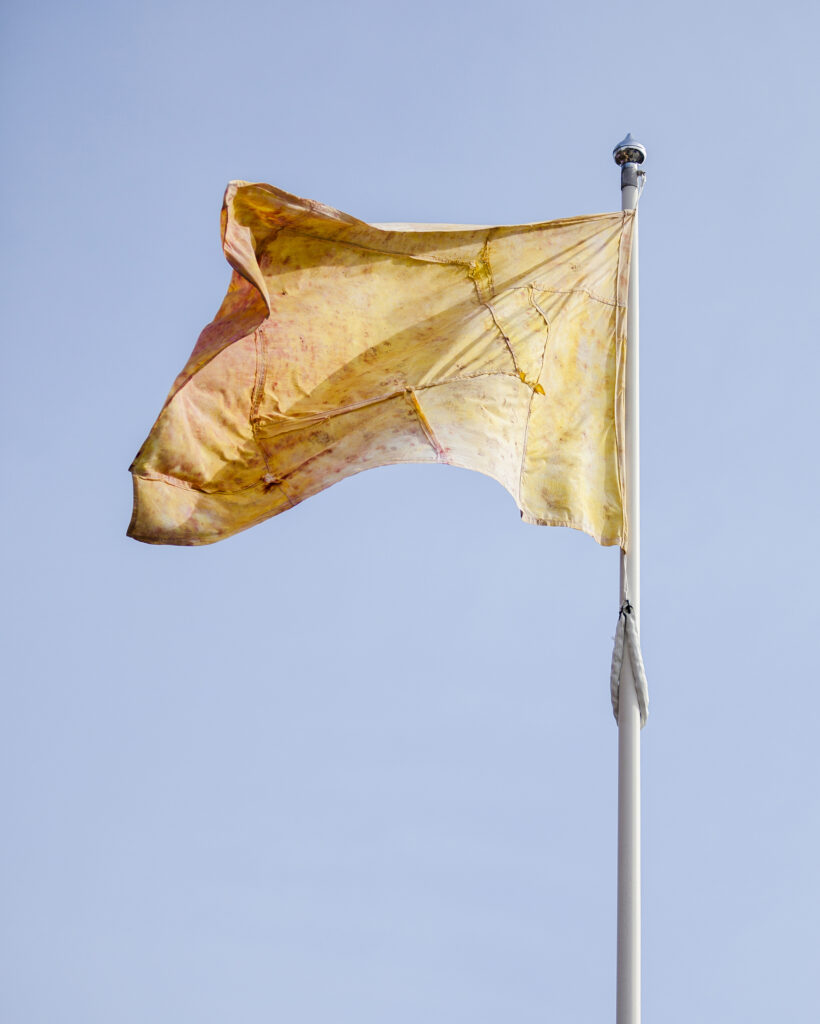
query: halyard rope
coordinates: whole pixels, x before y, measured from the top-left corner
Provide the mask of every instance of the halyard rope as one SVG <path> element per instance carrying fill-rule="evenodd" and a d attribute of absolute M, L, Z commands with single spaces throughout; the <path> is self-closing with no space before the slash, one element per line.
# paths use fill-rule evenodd
<path fill-rule="evenodd" d="M 639 634 L 633 606 L 626 600 L 620 609 L 618 623 L 614 640 L 610 683 L 612 707 L 616 721 L 618 721 L 620 683 L 625 647 L 631 664 L 642 727 L 646 724 L 649 703 L 646 676 L 640 646 Z"/>

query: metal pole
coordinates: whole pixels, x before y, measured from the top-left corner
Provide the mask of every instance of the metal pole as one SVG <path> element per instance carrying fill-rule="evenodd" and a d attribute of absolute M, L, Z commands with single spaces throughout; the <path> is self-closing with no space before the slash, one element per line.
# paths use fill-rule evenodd
<path fill-rule="evenodd" d="M 625 657 L 620 681 L 618 735 L 618 855 L 616 1024 L 641 1024 L 641 868 L 640 843 L 640 714 L 630 660 Z M 628 291 L 627 348 L 625 398 L 625 437 L 626 513 L 628 521 L 628 551 L 621 551 L 620 595 L 622 604 L 629 599 L 638 625 L 640 612 L 639 389 L 638 228 L 636 211 Z M 639 166 L 647 155 L 644 148 L 628 135 L 613 151 L 614 160 L 621 168 L 622 210 L 636 210 L 642 175 Z"/>

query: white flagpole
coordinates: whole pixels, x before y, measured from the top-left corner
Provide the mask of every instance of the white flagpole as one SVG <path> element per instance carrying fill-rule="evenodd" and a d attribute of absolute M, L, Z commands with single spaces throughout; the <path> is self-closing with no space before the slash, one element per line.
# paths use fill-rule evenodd
<path fill-rule="evenodd" d="M 619 696 L 618 734 L 618 836 L 616 1024 L 641 1024 L 641 868 L 640 845 L 640 713 L 630 657 L 624 657 Z M 628 600 L 638 625 L 640 612 L 639 388 L 638 249 L 638 225 L 636 211 L 628 291 L 627 348 L 625 396 L 625 436 L 626 512 L 628 520 L 628 551 L 621 551 L 620 595 L 622 607 Z M 622 210 L 636 210 L 643 174 L 638 168 L 645 158 L 645 149 L 628 135 L 613 151 L 615 161 L 621 168 Z"/>

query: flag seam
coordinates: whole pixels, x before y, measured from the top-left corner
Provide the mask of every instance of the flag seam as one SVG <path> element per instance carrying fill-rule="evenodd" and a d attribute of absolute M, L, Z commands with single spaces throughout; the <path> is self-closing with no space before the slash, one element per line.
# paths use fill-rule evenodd
<path fill-rule="evenodd" d="M 629 259 L 631 255 L 632 227 L 634 223 L 634 215 L 632 211 L 622 211 L 622 227 L 619 243 L 615 287 L 616 298 L 621 300 L 615 305 L 615 373 L 614 420 L 616 439 L 616 466 L 618 489 L 620 497 L 622 522 L 620 544 L 625 553 L 628 549 L 629 533 L 629 524 L 626 505 L 625 450 L 625 392 L 626 320 L 628 313 L 625 297 L 628 293 L 628 279 Z M 628 231 L 626 226 L 630 222 Z"/>
<path fill-rule="evenodd" d="M 336 417 L 363 409 L 398 397 L 410 390 L 421 391 L 488 377 L 503 376 L 509 377 L 523 383 L 532 390 L 531 386 L 521 379 L 520 375 L 509 371 L 487 371 L 478 373 L 449 378 L 424 384 L 418 384 L 404 388 L 399 388 L 392 392 L 346 406 L 300 419 L 292 424 L 284 427 L 272 434 L 265 434 L 260 432 L 259 436 L 265 440 L 269 440 L 279 435 L 315 425 Z"/>
<path fill-rule="evenodd" d="M 523 482 L 527 452 L 527 448 L 533 403 L 537 392 L 533 386 L 529 400 L 522 447 L 521 461 L 519 473 L 518 492 L 518 507 L 524 512 L 524 502 L 522 496 Z M 546 327 L 546 333 L 538 376 L 539 382 L 543 370 L 552 328 L 551 321 L 547 315 L 534 299 L 534 290 L 532 285 L 529 285 L 529 301 L 545 321 Z M 543 394 L 543 387 L 541 393 Z"/>

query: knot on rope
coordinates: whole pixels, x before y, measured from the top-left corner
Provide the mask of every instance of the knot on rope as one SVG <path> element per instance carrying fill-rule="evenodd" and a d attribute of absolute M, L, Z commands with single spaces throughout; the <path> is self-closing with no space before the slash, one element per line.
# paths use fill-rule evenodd
<path fill-rule="evenodd" d="M 625 650 L 628 656 L 638 703 L 642 728 L 646 724 L 649 704 L 647 684 L 644 665 L 640 647 L 639 633 L 634 609 L 629 601 L 625 600 L 620 608 L 614 643 L 610 682 L 612 707 L 616 722 L 618 721 L 620 684 Z"/>

